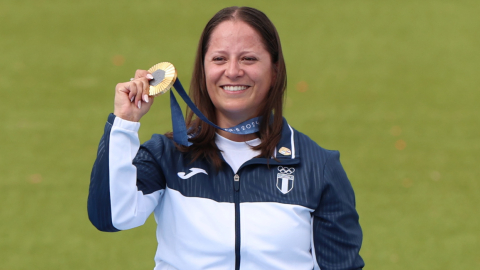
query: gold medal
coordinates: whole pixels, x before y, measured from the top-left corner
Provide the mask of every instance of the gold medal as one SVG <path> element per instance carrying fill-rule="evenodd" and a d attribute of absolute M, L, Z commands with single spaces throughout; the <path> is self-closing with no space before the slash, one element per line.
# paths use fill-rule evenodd
<path fill-rule="evenodd" d="M 160 95 L 165 93 L 172 87 L 174 83 L 177 78 L 177 73 L 175 68 L 172 63 L 166 62 L 161 62 L 151 67 L 148 71 L 152 74 L 153 78 L 150 82 L 149 96 L 155 96 Z"/>

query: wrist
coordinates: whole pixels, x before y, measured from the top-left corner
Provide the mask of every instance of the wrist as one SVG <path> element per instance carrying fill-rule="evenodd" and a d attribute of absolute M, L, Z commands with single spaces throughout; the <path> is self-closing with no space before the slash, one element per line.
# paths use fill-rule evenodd
<path fill-rule="evenodd" d="M 137 132 L 138 132 L 141 123 L 137 122 L 126 120 L 116 116 L 113 121 L 112 124 L 112 126 L 118 128 L 122 130 Z"/>
<path fill-rule="evenodd" d="M 131 114 L 126 114 L 119 112 L 114 111 L 114 115 L 119 118 L 123 120 L 129 121 L 132 122 L 139 122 L 140 118 L 135 116 Z"/>

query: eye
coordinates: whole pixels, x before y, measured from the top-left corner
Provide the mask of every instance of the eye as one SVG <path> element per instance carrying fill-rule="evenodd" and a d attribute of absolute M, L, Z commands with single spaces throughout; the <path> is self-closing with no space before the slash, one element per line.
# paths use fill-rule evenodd
<path fill-rule="evenodd" d="M 226 61 L 225 57 L 221 56 L 216 56 L 212 58 L 212 61 L 216 63 L 222 63 Z"/>
<path fill-rule="evenodd" d="M 252 56 L 245 56 L 242 58 L 242 62 L 243 62 L 247 64 L 252 64 L 257 61 L 257 58 Z"/>

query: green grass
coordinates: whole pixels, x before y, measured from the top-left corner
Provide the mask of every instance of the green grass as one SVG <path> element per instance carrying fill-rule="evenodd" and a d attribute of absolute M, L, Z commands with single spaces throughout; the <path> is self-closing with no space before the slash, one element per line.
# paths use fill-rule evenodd
<path fill-rule="evenodd" d="M 220 8 L 231 5 L 250 5 L 265 11 L 276 25 L 282 39 L 289 77 L 286 116 L 292 126 L 308 135 L 325 148 L 341 150 L 343 164 L 355 189 L 364 237 L 361 253 L 369 269 L 475 269 L 480 267 L 480 216 L 477 209 L 480 204 L 480 170 L 476 163 L 480 160 L 480 116 L 477 103 L 480 99 L 480 34 L 480 2 L 475 0 L 379 1 L 374 0 L 350 1 L 115 1 L 6 0 L 0 3 L 0 126 L 0 270 L 35 269 L 152 269 L 156 243 L 153 218 L 141 228 L 114 234 L 98 232 L 88 221 L 86 207 L 90 171 L 106 118 L 113 109 L 113 95 L 115 84 L 129 79 L 137 68 L 145 69 L 160 61 L 174 62 L 184 85 L 188 87 L 195 49 L 201 30 L 211 16 Z M 142 119 L 141 140 L 146 141 L 152 133 L 163 133 L 170 129 L 169 98 L 159 97 L 149 114 Z"/>

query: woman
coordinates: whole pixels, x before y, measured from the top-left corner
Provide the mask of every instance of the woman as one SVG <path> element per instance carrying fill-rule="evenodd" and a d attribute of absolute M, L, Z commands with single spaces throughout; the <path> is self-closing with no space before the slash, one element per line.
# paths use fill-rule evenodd
<path fill-rule="evenodd" d="M 221 127 L 231 127 L 257 116 L 261 118 L 258 132 L 244 135 L 229 133 L 206 124 L 189 112 L 187 122 L 193 144 L 189 147 L 177 145 L 172 141 L 172 134 L 154 136 L 140 147 L 137 132 L 140 120 L 154 102 L 147 96 L 151 74 L 144 70 L 137 70 L 133 81 L 118 84 L 116 88 L 114 113 L 109 116 L 92 173 L 88 206 L 90 220 L 101 231 L 125 230 L 142 225 L 153 211 L 158 225 L 157 232 L 158 247 L 155 258 L 156 269 L 361 269 L 364 264 L 359 254 L 362 238 L 352 188 L 339 161 L 339 152 L 324 150 L 306 136 L 290 127 L 282 115 L 282 104 L 286 83 L 286 71 L 279 38 L 275 27 L 263 13 L 253 8 L 230 7 L 220 11 L 209 21 L 200 38 L 190 90 L 194 101 L 207 118 Z"/>

